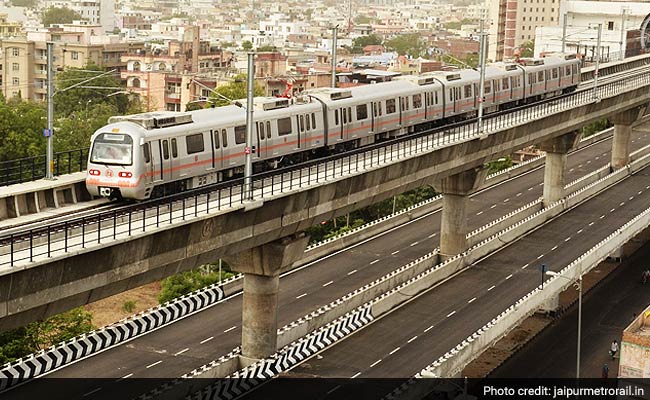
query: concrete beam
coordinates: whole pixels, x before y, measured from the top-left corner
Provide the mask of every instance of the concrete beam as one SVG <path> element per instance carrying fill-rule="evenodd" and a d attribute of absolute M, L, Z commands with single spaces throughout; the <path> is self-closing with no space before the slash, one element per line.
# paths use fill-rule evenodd
<path fill-rule="evenodd" d="M 227 261 L 235 271 L 244 273 L 242 317 L 242 362 L 245 366 L 274 354 L 277 350 L 277 326 L 279 275 L 283 270 L 289 267 L 302 256 L 310 238 L 301 232 L 299 234 L 288 237 L 225 257 Z"/>
<path fill-rule="evenodd" d="M 468 231 L 466 216 L 466 212 L 467 202 L 470 194 L 474 192 L 484 181 L 487 175 L 487 169 L 483 167 L 477 167 L 454 175 L 443 178 L 434 183 L 435 189 L 443 194 L 441 223 L 440 250 L 440 255 L 443 260 L 447 258 L 466 251 L 468 247 L 467 235 Z"/>
<path fill-rule="evenodd" d="M 638 120 L 645 112 L 646 106 L 640 106 L 618 113 L 609 118 L 614 125 L 614 131 L 612 145 L 611 166 L 613 170 L 619 169 L 625 167 L 629 162 L 630 144 L 630 136 L 632 129 L 632 124 Z"/>
<path fill-rule="evenodd" d="M 544 208 L 564 197 L 564 193 L 567 153 L 573 148 L 576 147 L 580 139 L 579 131 L 575 131 L 546 141 L 540 144 L 540 149 L 546 152 L 544 180 L 543 199 Z"/>

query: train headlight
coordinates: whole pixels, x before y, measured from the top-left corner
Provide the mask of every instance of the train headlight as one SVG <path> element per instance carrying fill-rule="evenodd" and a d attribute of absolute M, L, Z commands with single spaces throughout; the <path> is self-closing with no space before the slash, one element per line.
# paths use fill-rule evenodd
<path fill-rule="evenodd" d="M 98 170 L 94 169 L 90 169 L 88 172 L 89 174 L 93 176 L 97 176 L 101 175 L 101 172 Z"/>
<path fill-rule="evenodd" d="M 131 172 L 126 171 L 122 171 L 118 173 L 118 176 L 122 178 L 131 178 L 133 176 Z"/>

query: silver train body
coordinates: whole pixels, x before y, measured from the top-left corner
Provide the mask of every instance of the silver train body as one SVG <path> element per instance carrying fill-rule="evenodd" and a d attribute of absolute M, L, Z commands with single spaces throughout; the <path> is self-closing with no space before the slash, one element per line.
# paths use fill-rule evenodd
<path fill-rule="evenodd" d="M 307 91 L 298 102 L 280 98 L 255 98 L 252 153 L 255 170 L 264 170 L 300 161 L 320 151 L 340 151 L 361 146 L 449 122 L 476 116 L 479 102 L 479 72 L 474 69 L 400 77 L 390 82 L 344 89 L 321 88 Z M 86 184 L 91 195 L 141 200 L 167 193 L 211 184 L 242 173 L 245 159 L 246 111 L 236 105 L 183 113 L 173 112 L 157 112 L 115 117 L 93 135 Z M 541 59 L 523 59 L 518 63 L 495 63 L 486 67 L 484 109 L 487 113 L 553 96 L 575 90 L 580 80 L 580 61 L 570 56 L 554 55 Z"/>

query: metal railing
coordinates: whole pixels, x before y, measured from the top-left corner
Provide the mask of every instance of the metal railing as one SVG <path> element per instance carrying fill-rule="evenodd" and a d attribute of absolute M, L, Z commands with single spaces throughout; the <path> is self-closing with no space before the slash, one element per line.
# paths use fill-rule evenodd
<path fill-rule="evenodd" d="M 67 252 L 121 237 L 127 237 L 168 224 L 241 206 L 246 201 L 241 194 L 244 190 L 244 178 L 239 178 L 157 199 L 147 201 L 117 210 L 109 211 L 8 235 L 0 236 L 0 266 L 12 266 L 21 261 L 33 262 L 36 257 L 51 257 L 54 253 Z M 481 135 L 476 128 L 476 121 L 472 120 L 379 143 L 343 154 L 335 155 L 294 166 L 253 175 L 252 180 L 254 199 L 259 200 L 269 199 L 274 196 L 359 173 L 417 154 L 475 138 Z M 558 112 L 595 102 L 593 90 L 585 90 L 546 100 L 542 102 L 497 113 L 485 118 L 483 135 L 519 125 Z M 640 73 L 635 76 L 604 84 L 598 87 L 599 98 L 610 97 L 631 88 L 650 85 L 650 73 Z"/>
<path fill-rule="evenodd" d="M 4 186 L 37 180 L 45 177 L 47 167 L 45 155 L 30 157 L 6 161 L 0 161 L 0 186 Z M 54 153 L 54 175 L 68 174 L 83 171 L 86 169 L 89 148 L 77 149 Z"/>

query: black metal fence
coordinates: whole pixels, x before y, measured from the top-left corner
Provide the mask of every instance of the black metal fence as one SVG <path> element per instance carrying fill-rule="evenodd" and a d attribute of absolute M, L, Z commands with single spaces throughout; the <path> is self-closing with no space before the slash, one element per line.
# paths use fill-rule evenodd
<path fill-rule="evenodd" d="M 492 133 L 558 112 L 594 102 L 596 94 L 599 98 L 611 97 L 626 90 L 650 85 L 650 73 L 640 73 L 635 76 L 598 86 L 597 92 L 586 90 L 490 115 L 483 120 L 484 132 L 478 132 L 476 119 L 379 143 L 342 154 L 330 156 L 298 165 L 253 175 L 251 184 L 255 199 L 267 199 L 279 194 L 350 175 L 425 151 L 472 139 L 487 133 Z M 244 194 L 244 178 L 233 180 L 131 205 L 118 210 L 113 210 L 0 237 L 0 266 L 14 266 L 16 262 L 28 260 L 32 262 L 35 258 L 84 248 L 88 245 L 144 232 L 168 224 L 242 205 L 247 200 Z"/>
<path fill-rule="evenodd" d="M 6 161 L 0 161 L 0 186 L 4 186 L 37 180 L 46 177 L 47 163 L 45 154 L 38 156 L 30 157 Z M 84 148 L 54 153 L 53 163 L 54 161 L 53 171 L 54 175 L 68 174 L 86 170 L 89 148 Z"/>

